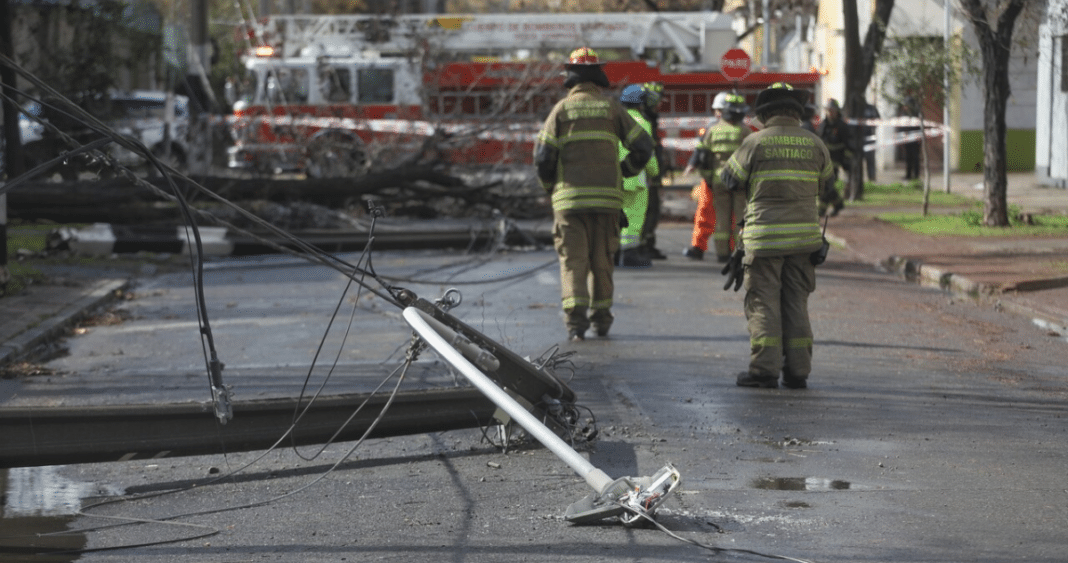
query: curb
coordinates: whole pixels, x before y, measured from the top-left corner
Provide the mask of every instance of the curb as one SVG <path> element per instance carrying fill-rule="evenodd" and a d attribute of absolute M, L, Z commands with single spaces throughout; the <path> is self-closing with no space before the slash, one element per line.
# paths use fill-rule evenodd
<path fill-rule="evenodd" d="M 88 312 L 114 299 L 116 292 L 124 290 L 130 285 L 130 281 L 123 279 L 104 279 L 96 282 L 84 291 L 82 297 L 62 309 L 39 324 L 19 334 L 0 345 L 0 366 L 17 361 L 48 341 L 55 338 L 77 321 L 82 319 Z"/>
<path fill-rule="evenodd" d="M 997 309 L 1034 319 L 1041 319 L 1057 327 L 1068 322 L 1068 310 L 1051 310 L 1047 307 L 1036 304 L 1010 291 L 1064 287 L 1068 282 L 1068 278 L 1060 278 L 1020 283 L 1012 287 L 1001 287 L 993 284 L 977 282 L 966 277 L 923 264 L 921 260 L 910 259 L 899 256 L 891 256 L 880 260 L 875 260 L 875 266 L 882 270 L 896 275 L 903 279 L 916 282 L 923 287 L 938 289 L 958 297 L 970 299 L 976 302 L 992 302 Z M 829 233 L 825 235 L 833 244 L 846 248 L 851 248 L 847 240 L 839 236 Z M 1062 331 L 1068 333 L 1068 326 Z"/>

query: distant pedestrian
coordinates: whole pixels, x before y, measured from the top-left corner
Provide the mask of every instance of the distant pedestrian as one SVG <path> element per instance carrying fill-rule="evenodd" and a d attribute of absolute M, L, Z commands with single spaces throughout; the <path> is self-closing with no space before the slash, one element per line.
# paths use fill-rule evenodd
<path fill-rule="evenodd" d="M 801 127 L 807 131 L 814 133 L 816 133 L 816 126 L 813 122 L 817 115 L 817 108 L 815 104 L 809 103 L 805 105 L 803 112 Z"/>
<path fill-rule="evenodd" d="M 583 47 L 572 52 L 565 66 L 567 95 L 554 106 L 546 120 L 534 146 L 534 162 L 540 183 L 551 196 L 554 215 L 553 236 L 560 263 L 562 305 L 570 341 L 582 341 L 591 323 L 598 336 L 607 336 L 614 318 L 611 311 L 614 290 L 613 275 L 613 257 L 620 245 L 620 229 L 623 199 L 622 178 L 638 175 L 654 152 L 653 140 L 616 99 L 606 97 L 601 89 L 611 86 L 593 49 Z M 619 156 L 620 143 L 630 152 L 621 163 Z"/>
<path fill-rule="evenodd" d="M 865 107 L 863 115 L 866 122 L 858 128 L 860 133 L 857 145 L 859 150 L 864 151 L 864 165 L 866 169 L 868 181 L 872 182 L 876 182 L 876 156 L 874 150 L 866 150 L 865 146 L 870 142 L 875 142 L 876 126 L 871 122 L 880 118 L 881 116 L 876 106 L 865 101 Z"/>
<path fill-rule="evenodd" d="M 744 308 L 750 336 L 750 360 L 748 370 L 737 375 L 737 386 L 777 388 L 780 372 L 784 387 L 805 388 L 810 374 L 813 337 L 808 311 L 808 297 L 815 288 L 815 265 L 819 261 L 823 240 L 817 215 L 817 196 L 833 178 L 833 162 L 825 145 L 817 136 L 803 129 L 800 120 L 810 93 L 777 82 L 757 96 L 755 112 L 766 128 L 747 137 L 723 169 L 722 179 L 728 190 L 748 195 L 741 247 L 735 250 L 723 272 L 728 278 L 725 288 L 745 286 Z"/>
<path fill-rule="evenodd" d="M 910 139 L 920 131 L 919 125 L 909 125 L 898 127 L 898 133 L 904 135 L 908 139 L 903 144 L 903 148 L 906 172 L 905 176 L 905 180 L 919 179 L 920 175 L 920 163 L 921 139 Z M 908 96 L 899 109 L 898 116 L 903 117 L 914 118 L 918 117 L 918 113 L 914 99 Z"/>
<path fill-rule="evenodd" d="M 727 161 L 752 130 L 743 122 L 749 108 L 740 94 L 728 94 L 722 107 L 715 110 L 720 121 L 708 129 L 701 138 L 687 167 L 699 169 L 703 180 L 702 186 L 708 193 L 702 195 L 711 201 L 714 217 L 711 222 L 703 217 L 696 221 L 690 247 L 685 254 L 692 258 L 703 257 L 709 235 L 707 225 L 711 223 L 714 251 L 720 264 L 727 261 L 736 242 L 738 227 L 745 210 L 745 194 L 729 192 L 719 177 Z"/>
<path fill-rule="evenodd" d="M 847 173 L 851 173 L 851 166 L 854 142 L 849 127 L 842 118 L 841 109 L 837 101 L 831 97 L 824 106 L 826 112 L 817 129 L 816 133 L 823 141 L 829 151 L 834 164 L 834 179 L 836 185 L 838 178 L 838 168 L 840 167 Z M 820 194 L 820 215 L 827 213 L 834 217 L 844 206 L 844 201 L 836 186 L 832 184 Z"/>

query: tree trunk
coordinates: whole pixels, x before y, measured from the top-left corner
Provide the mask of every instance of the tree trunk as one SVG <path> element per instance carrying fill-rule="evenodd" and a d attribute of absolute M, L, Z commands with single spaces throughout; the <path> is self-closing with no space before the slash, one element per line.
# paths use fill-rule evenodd
<path fill-rule="evenodd" d="M 1005 111 L 1011 91 L 1008 75 L 1014 25 L 1027 0 L 1009 0 L 997 20 L 997 29 L 992 28 L 981 0 L 960 0 L 972 23 L 979 42 L 982 55 L 984 74 L 984 194 L 985 198 L 984 221 L 985 226 L 1009 227 L 1007 199 L 1006 154 L 1006 132 Z"/>
<path fill-rule="evenodd" d="M 866 102 L 865 93 L 873 75 L 876 57 L 881 50 L 886 35 L 884 22 L 888 22 L 894 5 L 894 0 L 876 0 L 874 17 L 868 28 L 862 46 L 859 37 L 859 21 L 857 0 L 844 0 L 843 5 L 843 22 L 845 41 L 845 55 L 846 89 L 844 101 L 843 115 L 852 121 L 863 119 Z M 851 201 L 863 199 L 863 168 L 864 164 L 863 142 L 859 140 L 859 133 L 854 135 L 853 157 L 851 163 L 852 172 L 848 174 L 845 191 L 845 198 Z M 861 127 L 855 127 L 853 131 L 860 131 Z"/>
<path fill-rule="evenodd" d="M 1005 112 L 1010 89 L 1008 77 L 1008 50 L 1004 49 L 1005 57 L 998 54 L 1002 49 L 995 45 L 983 46 L 985 75 L 984 132 L 984 190 L 985 198 L 984 225 L 1003 227 L 1009 225 L 1007 207 L 1006 140 L 1006 129 Z M 987 53 L 988 48 L 995 52 Z"/>
<path fill-rule="evenodd" d="M 845 70 L 846 74 L 844 104 L 842 111 L 847 123 L 863 115 L 863 94 L 867 84 L 863 70 L 863 61 L 861 57 L 861 45 L 859 35 L 859 22 L 857 0 L 844 0 L 843 5 L 843 28 L 845 43 Z M 858 173 L 860 170 L 855 135 L 856 127 L 849 125 L 854 147 L 847 147 L 852 153 L 850 168 L 845 185 L 845 200 L 854 201 L 862 198 L 862 173 Z"/>

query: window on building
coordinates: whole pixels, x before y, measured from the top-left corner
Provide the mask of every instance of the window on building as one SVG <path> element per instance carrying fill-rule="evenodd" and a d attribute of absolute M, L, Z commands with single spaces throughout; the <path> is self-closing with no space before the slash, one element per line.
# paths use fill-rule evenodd
<path fill-rule="evenodd" d="M 358 103 L 391 103 L 394 99 L 394 69 L 372 68 L 358 70 Z"/>

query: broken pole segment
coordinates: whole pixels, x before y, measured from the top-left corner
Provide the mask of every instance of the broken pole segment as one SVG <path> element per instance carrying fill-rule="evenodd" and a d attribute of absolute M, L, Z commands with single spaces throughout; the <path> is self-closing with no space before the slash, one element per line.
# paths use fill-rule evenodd
<path fill-rule="evenodd" d="M 458 340 L 455 332 L 440 323 L 435 323 L 428 314 L 414 307 L 408 307 L 403 312 L 404 318 L 421 337 L 495 404 L 517 422 L 529 433 L 569 466 L 596 491 L 597 497 L 588 497 L 569 507 L 566 515 L 569 521 L 581 523 L 619 515 L 626 525 L 641 520 L 642 514 L 650 516 L 681 481 L 678 471 L 669 464 L 652 477 L 633 479 L 626 477 L 614 480 L 583 457 L 536 418 L 474 365 L 467 357 L 448 342 Z M 479 357 L 482 352 L 466 348 L 467 356 Z"/>

